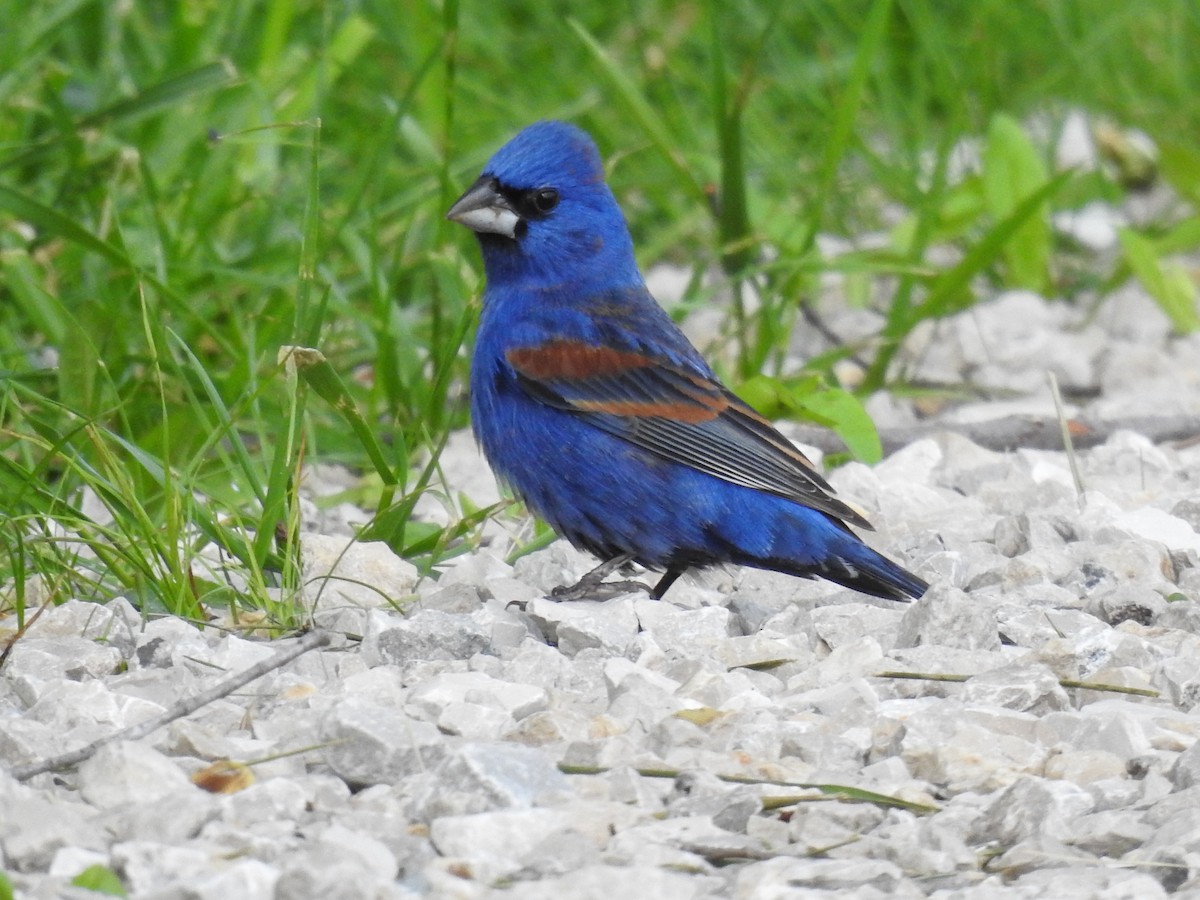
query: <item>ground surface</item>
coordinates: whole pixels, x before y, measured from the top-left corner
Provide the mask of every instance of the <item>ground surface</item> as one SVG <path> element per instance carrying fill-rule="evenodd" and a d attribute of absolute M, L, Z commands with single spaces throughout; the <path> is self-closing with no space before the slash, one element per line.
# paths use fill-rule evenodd
<path fill-rule="evenodd" d="M 76 769 L 17 782 L 7 771 L 110 734 L 271 655 L 277 647 L 170 620 L 143 622 L 127 603 L 68 603 L 48 611 L 18 643 L 0 675 L 0 858 L 23 897 L 72 897 L 67 881 L 92 863 L 111 867 L 137 897 L 795 897 L 1152 897 L 1200 890 L 1200 445 L 1156 446 L 1133 432 L 1122 432 L 1079 456 L 1080 495 L 1063 451 L 989 451 L 951 434 L 916 442 L 872 468 L 854 463 L 832 472 L 831 483 L 878 524 L 872 541 L 932 581 L 929 595 L 911 606 L 877 601 L 825 584 L 739 569 L 682 580 L 663 603 L 632 594 L 603 602 L 554 603 L 544 595 L 594 564 L 561 543 L 506 566 L 514 537 L 508 524 L 489 524 L 485 548 L 453 561 L 439 580 L 424 580 L 382 547 L 352 545 L 331 581 L 321 581 L 343 549 L 353 509 L 322 515 L 305 549 L 317 625 L 338 634 L 332 647 L 314 651 L 139 741 L 111 744 Z M 1092 317 L 1022 294 L 1004 295 L 919 336 L 909 361 L 917 375 L 941 382 L 968 381 L 1013 397 L 951 411 L 959 421 L 1049 408 L 1045 369 L 1098 417 L 1200 414 L 1200 340 L 1174 337 L 1148 299 L 1130 290 Z M 452 439 L 444 461 L 449 486 L 484 504 L 496 491 L 467 434 Z M 223 796 L 196 788 L 187 777 L 216 759 L 257 760 L 320 744 L 318 748 L 256 764 L 252 786 Z M 880 398 L 871 407 L 883 426 L 911 421 L 910 407 Z M 824 797 L 812 784 L 850 786 L 892 798 Z M 849 331 L 872 323 L 833 315 L 831 325 Z M 901 673 L 962 676 L 959 680 L 904 679 Z M 416 596 L 404 615 L 388 602 Z"/>

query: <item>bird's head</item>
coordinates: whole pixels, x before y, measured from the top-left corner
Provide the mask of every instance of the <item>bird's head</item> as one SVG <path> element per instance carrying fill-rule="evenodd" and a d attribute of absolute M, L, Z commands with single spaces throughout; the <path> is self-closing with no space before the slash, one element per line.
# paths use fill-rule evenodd
<path fill-rule="evenodd" d="M 601 158 L 591 138 L 584 131 L 563 122 L 542 121 L 525 128 L 491 158 L 480 177 L 451 207 L 446 217 L 473 230 L 479 237 L 489 284 L 518 282 L 530 286 L 552 286 L 574 281 L 581 288 L 594 279 L 614 286 L 639 280 L 628 231 L 617 203 L 605 182 Z"/>

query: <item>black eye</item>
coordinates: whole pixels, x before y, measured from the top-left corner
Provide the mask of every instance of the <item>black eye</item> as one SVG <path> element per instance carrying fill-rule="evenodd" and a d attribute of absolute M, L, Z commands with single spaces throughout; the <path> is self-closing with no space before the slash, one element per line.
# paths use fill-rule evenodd
<path fill-rule="evenodd" d="M 559 199 L 559 195 L 558 191 L 552 188 L 543 188 L 533 192 L 532 201 L 535 208 L 539 213 L 545 214 L 551 211 L 558 205 Z"/>

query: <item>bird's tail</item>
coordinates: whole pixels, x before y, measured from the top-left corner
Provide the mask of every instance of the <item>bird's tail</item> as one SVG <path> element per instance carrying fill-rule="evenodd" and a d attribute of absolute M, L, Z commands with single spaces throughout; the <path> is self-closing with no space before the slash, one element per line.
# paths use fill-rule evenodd
<path fill-rule="evenodd" d="M 764 562 L 766 567 L 805 577 L 820 577 L 869 595 L 899 601 L 920 598 L 928 588 L 927 583 L 898 564 L 883 556 L 866 544 L 843 523 L 834 517 L 805 510 L 804 514 L 777 521 L 778 528 L 770 560 Z"/>
<path fill-rule="evenodd" d="M 901 601 L 920 598 L 928 588 L 928 583 L 875 551 L 852 536 L 849 541 L 821 561 L 814 574 L 863 593 L 882 598 Z"/>

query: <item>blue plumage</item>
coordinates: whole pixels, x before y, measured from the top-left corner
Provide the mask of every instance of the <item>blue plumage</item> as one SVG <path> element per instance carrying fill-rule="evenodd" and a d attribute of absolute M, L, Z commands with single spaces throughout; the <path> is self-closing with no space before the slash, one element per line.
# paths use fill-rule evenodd
<path fill-rule="evenodd" d="M 652 593 L 659 597 L 685 569 L 727 562 L 828 579 L 873 595 L 896 599 L 921 596 L 926 583 L 867 547 L 844 523 L 871 527 L 858 513 L 835 498 L 822 476 L 774 427 L 725 388 L 693 346 L 649 294 L 638 271 L 625 221 L 604 179 L 600 157 L 587 133 L 561 122 L 541 122 L 528 127 L 496 153 L 474 185 L 453 206 L 447 216 L 477 232 L 488 280 L 471 372 L 471 407 L 474 431 L 493 470 L 563 537 L 604 560 L 632 560 L 667 573 Z"/>

